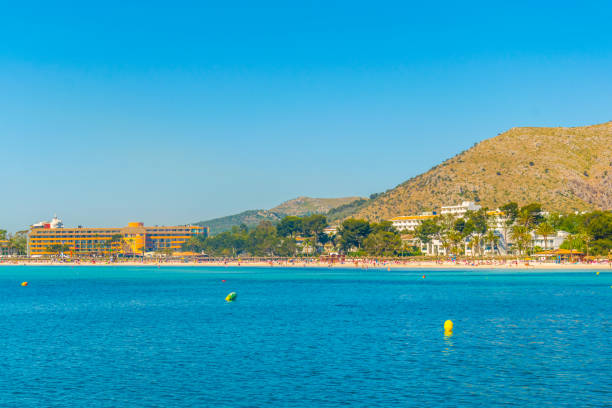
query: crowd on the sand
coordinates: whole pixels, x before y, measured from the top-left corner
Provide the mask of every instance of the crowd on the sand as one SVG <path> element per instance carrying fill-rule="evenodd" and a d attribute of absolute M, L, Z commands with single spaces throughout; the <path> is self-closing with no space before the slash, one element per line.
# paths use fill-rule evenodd
<path fill-rule="evenodd" d="M 561 260 L 547 261 L 528 259 L 457 259 L 453 258 L 443 259 L 404 259 L 351 258 L 331 260 L 316 258 L 255 258 L 251 259 L 231 258 L 199 259 L 166 259 L 162 258 L 150 259 L 111 259 L 93 258 L 73 259 L 51 258 L 38 258 L 16 259 L 6 258 L 0 260 L 0 265 L 84 265 L 143 266 L 247 266 L 270 267 L 324 267 L 369 268 L 389 268 L 450 267 L 468 268 L 475 267 L 504 268 L 547 268 L 554 269 L 602 267 L 612 268 L 612 259 L 572 260 Z"/>

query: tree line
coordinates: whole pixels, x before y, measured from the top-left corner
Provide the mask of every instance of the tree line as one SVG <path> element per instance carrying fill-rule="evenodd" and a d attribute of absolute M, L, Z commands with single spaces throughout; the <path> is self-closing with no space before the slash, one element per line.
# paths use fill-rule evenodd
<path fill-rule="evenodd" d="M 210 237 L 196 236 L 191 238 L 184 244 L 183 249 L 188 251 L 203 252 L 212 256 L 246 256 L 293 257 L 301 255 L 314 255 L 324 252 L 360 252 L 365 255 L 388 256 L 398 255 L 401 251 L 402 243 L 399 232 L 389 222 L 371 223 L 365 220 L 348 219 L 343 222 L 335 234 L 328 234 L 324 231 L 328 224 L 327 218 L 323 215 L 316 214 L 302 217 L 294 216 L 287 216 L 275 225 L 268 221 L 261 222 L 257 227 L 251 228 L 243 225 Z"/>
<path fill-rule="evenodd" d="M 375 222 L 351 218 L 344 220 L 334 233 L 326 234 L 324 230 L 328 225 L 325 215 L 287 216 L 275 225 L 267 220 L 252 228 L 243 225 L 211 237 L 193 237 L 183 246 L 185 250 L 205 253 L 214 256 L 265 256 L 292 257 L 302 255 L 314 255 L 325 252 L 336 252 L 351 255 L 376 256 L 399 256 L 422 255 L 421 247 L 438 240 L 449 254 L 462 255 L 470 248 L 472 255 L 500 255 L 499 245 L 501 240 L 512 243 L 511 252 L 518 255 L 524 255 L 548 249 L 546 242 L 560 231 L 567 231 L 569 235 L 561 247 L 594 255 L 607 255 L 612 248 L 612 213 L 599 211 L 582 214 L 543 213 L 541 203 L 532 203 L 521 207 L 514 201 L 500 207 L 501 214 L 484 208 L 477 211 L 468 211 L 461 219 L 447 214 L 423 221 L 414 231 L 401 233 L 389 221 Z M 544 238 L 544 247 L 533 246 L 532 232 Z"/>
<path fill-rule="evenodd" d="M 3 244 L 7 249 L 9 254 L 14 255 L 25 255 L 27 252 L 27 231 L 19 231 L 13 234 L 7 232 L 6 230 L 0 229 L 0 241 L 7 241 Z"/>

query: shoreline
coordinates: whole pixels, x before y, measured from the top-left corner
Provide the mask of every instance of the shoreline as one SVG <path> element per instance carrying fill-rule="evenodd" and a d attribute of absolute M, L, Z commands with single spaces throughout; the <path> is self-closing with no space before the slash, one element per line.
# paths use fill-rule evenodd
<path fill-rule="evenodd" d="M 266 268 L 335 269 L 372 269 L 376 270 L 407 269 L 450 269 L 463 270 L 484 269 L 507 270 L 590 270 L 612 270 L 612 263 L 608 262 L 602 263 L 545 263 L 534 261 L 528 263 L 524 262 L 475 262 L 477 263 L 444 261 L 398 262 L 389 261 L 385 262 L 366 261 L 334 263 L 316 261 L 298 262 L 261 261 L 253 262 L 236 261 L 218 262 L 181 262 L 177 261 L 161 262 L 140 262 L 136 261 L 118 262 L 94 262 L 90 261 L 74 262 L 40 261 L 11 261 L 9 262 L 0 262 L 0 267 L 21 266 L 76 266 L 99 267 L 109 266 L 128 267 L 200 267 Z"/>

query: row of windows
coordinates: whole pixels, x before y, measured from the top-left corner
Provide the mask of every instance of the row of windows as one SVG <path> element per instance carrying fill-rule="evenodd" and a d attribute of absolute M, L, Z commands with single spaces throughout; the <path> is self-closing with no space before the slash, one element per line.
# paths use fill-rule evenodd
<path fill-rule="evenodd" d="M 68 234 L 89 235 L 107 235 L 122 234 L 122 229 L 108 230 L 91 230 L 69 229 L 63 229 L 60 228 L 56 229 L 36 229 L 31 231 L 31 235 L 53 235 L 57 234 L 64 235 Z M 158 234 L 171 233 L 186 233 L 197 234 L 203 232 L 203 229 L 197 229 L 190 227 L 192 228 L 178 228 L 156 229 L 145 229 L 146 234 L 154 233 Z"/>
<path fill-rule="evenodd" d="M 61 241 L 52 241 L 48 242 L 38 242 L 30 244 L 30 248 L 46 248 L 52 245 L 66 245 L 80 247 L 94 248 L 98 248 L 103 247 L 99 244 L 90 242 L 83 243 L 81 242 Z M 165 241 L 163 242 L 157 242 L 152 245 L 147 245 L 147 247 L 165 247 L 172 246 L 181 245 L 186 241 Z M 111 245 L 117 248 L 120 246 L 118 245 Z"/>
<path fill-rule="evenodd" d="M 33 243 L 63 243 L 82 242 L 99 243 L 97 244 L 105 243 L 109 243 L 109 239 L 82 239 L 77 238 L 73 239 L 68 239 L 68 237 L 63 237 L 59 238 L 55 237 L 46 237 L 44 238 L 32 238 L 31 241 Z M 182 242 L 186 241 L 190 237 L 186 236 L 175 236 L 177 237 L 155 238 L 151 237 L 150 240 L 152 242 Z"/>
<path fill-rule="evenodd" d="M 93 237 L 110 239 L 113 235 L 93 234 L 41 234 L 31 234 L 31 239 L 39 239 L 50 238 L 54 236 L 58 236 L 58 238 L 89 238 Z M 145 236 L 150 237 L 173 236 L 184 236 L 188 237 L 193 235 L 188 232 L 184 231 L 177 232 L 169 232 L 154 234 L 145 234 Z M 143 234 L 119 234 L 123 237 L 130 237 L 143 236 Z"/>
<path fill-rule="evenodd" d="M 122 231 L 120 229 L 112 230 L 91 230 L 69 229 L 63 229 L 60 228 L 56 229 L 37 229 L 30 232 L 33 234 L 67 234 L 71 233 L 86 234 L 116 234 Z"/>

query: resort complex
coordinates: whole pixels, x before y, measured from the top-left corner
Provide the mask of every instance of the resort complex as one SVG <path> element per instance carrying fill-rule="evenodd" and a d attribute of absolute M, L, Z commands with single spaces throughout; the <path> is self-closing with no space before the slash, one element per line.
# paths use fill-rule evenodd
<path fill-rule="evenodd" d="M 66 227 L 58 217 L 31 225 L 29 229 L 10 234 L 0 229 L 0 257 L 63 258 L 87 259 L 105 257 L 109 259 L 139 257 L 173 259 L 247 258 L 256 257 L 264 258 L 321 257 L 330 259 L 340 257 L 409 257 L 414 256 L 456 259 L 462 257 L 507 258 L 524 257 L 558 261 L 598 257 L 611 258 L 612 213 L 608 211 L 578 212 L 565 214 L 544 212 L 539 202 L 520 206 L 513 201 L 491 210 L 473 201 L 465 201 L 457 204 L 447 205 L 414 215 L 403 215 L 379 221 L 350 217 L 330 221 L 325 215 L 286 216 L 276 222 L 265 220 L 254 226 L 239 225 L 211 236 L 206 225 L 146 226 L 140 222 L 131 222 L 123 227 Z"/>
<path fill-rule="evenodd" d="M 471 201 L 465 201 L 457 205 L 442 206 L 439 215 L 436 211 L 422 213 L 418 215 L 395 217 L 389 220 L 396 229 L 404 234 L 402 238 L 414 246 L 419 248 L 423 254 L 432 256 L 447 255 L 459 252 L 469 256 L 481 254 L 507 255 L 513 253 L 517 245 L 510 231 L 517 222 L 500 209 L 492 210 L 484 210 L 483 219 L 484 224 L 482 233 L 489 231 L 486 238 L 476 230 L 464 237 L 461 250 L 455 249 L 451 251 L 451 239 L 446 239 L 440 234 L 432 234 L 431 239 L 424 240 L 415 233 L 424 221 L 438 221 L 449 226 L 469 215 L 482 210 L 481 206 Z M 526 232 L 529 238 L 531 248 L 539 248 L 548 250 L 539 252 L 543 256 L 551 256 L 558 255 L 555 251 L 559 249 L 570 233 L 563 231 L 555 231 L 546 236 L 538 234 L 536 230 Z M 538 215 L 548 215 L 539 210 Z M 448 238 L 453 238 L 451 233 Z"/>
<path fill-rule="evenodd" d="M 55 254 L 59 252 L 81 255 L 110 254 L 141 255 L 147 252 L 171 251 L 179 251 L 185 242 L 195 236 L 207 236 L 209 230 L 205 227 L 189 225 L 179 226 L 145 226 L 140 222 L 130 222 L 127 226 L 123 227 L 91 228 L 87 227 L 65 228 L 61 220 L 56 217 L 51 221 L 38 223 L 31 226 L 28 235 L 27 255 L 32 257 Z"/>

